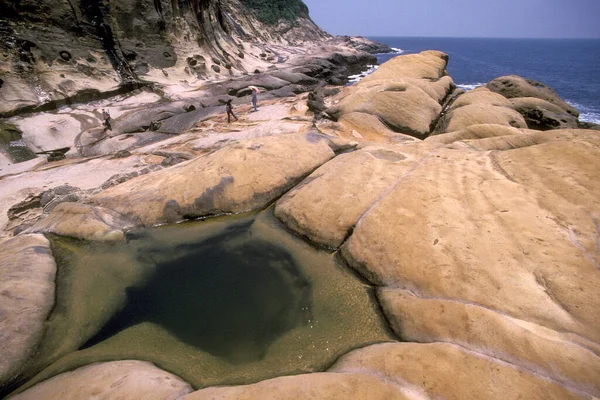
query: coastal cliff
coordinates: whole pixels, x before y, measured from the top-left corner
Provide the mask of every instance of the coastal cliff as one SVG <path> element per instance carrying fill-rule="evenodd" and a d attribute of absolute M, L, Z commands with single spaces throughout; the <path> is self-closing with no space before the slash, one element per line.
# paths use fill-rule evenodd
<path fill-rule="evenodd" d="M 2 0 L 0 22 L 0 117 L 35 110 L 52 109 L 58 105 L 104 98 L 148 85 L 192 84 L 205 79 L 229 77 L 261 71 L 290 57 L 284 49 L 294 46 L 323 43 L 332 38 L 312 22 L 303 2 L 192 0 L 153 0 L 109 2 L 100 0 L 70 1 L 31 1 L 15 2 Z"/>

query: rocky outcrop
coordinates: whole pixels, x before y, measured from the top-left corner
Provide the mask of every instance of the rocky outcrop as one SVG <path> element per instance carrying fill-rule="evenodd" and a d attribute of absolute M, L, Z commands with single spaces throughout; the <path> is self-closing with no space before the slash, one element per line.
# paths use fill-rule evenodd
<path fill-rule="evenodd" d="M 386 146 L 368 146 L 354 152 L 341 155 L 318 169 L 299 185 L 285 195 L 276 203 L 275 215 L 293 230 L 317 244 L 331 248 L 337 248 L 345 241 L 358 221 L 370 206 L 386 194 L 389 189 L 408 172 L 430 151 L 434 149 L 435 145 L 430 146 L 419 143 L 410 143 L 400 147 Z"/>
<path fill-rule="evenodd" d="M 561 99 L 557 93 L 545 84 L 513 75 L 496 78 L 489 82 L 486 87 L 492 91 L 498 93 L 511 100 L 514 106 L 523 116 L 526 120 L 529 128 L 543 130 L 565 128 L 576 128 L 579 112 L 573 107 Z"/>
<path fill-rule="evenodd" d="M 334 105 L 326 111 L 333 119 L 339 121 L 342 116 L 352 113 L 360 113 L 374 115 L 393 132 L 410 135 L 421 139 L 429 135 L 443 109 L 442 105 L 454 86 L 451 78 L 447 76 L 446 70 L 447 56 L 443 52 L 427 51 L 417 54 L 397 57 L 382 65 L 377 71 L 363 79 L 357 84 L 347 88 L 333 99 Z"/>
<path fill-rule="evenodd" d="M 21 373 L 35 353 L 41 341 L 45 328 L 44 324 L 54 305 L 56 265 L 47 239 L 40 235 L 22 235 L 2 243 L 0 251 L 0 316 L 0 351 L 2 355 L 0 362 L 0 388 L 4 387 L 12 382 Z"/>
<path fill-rule="evenodd" d="M 30 206 L 35 209 L 77 171 L 95 192 L 60 204 L 27 232 L 45 232 L 91 240 L 86 246 L 111 249 L 103 257 L 115 270 L 92 269 L 85 256 L 63 271 L 57 309 L 46 322 L 45 340 L 38 346 L 44 312 L 38 312 L 22 346 L 23 329 L 14 334 L 6 368 L 9 381 L 18 376 L 25 381 L 42 370 L 28 385 L 39 384 L 22 395 L 60 397 L 67 388 L 78 397 L 91 397 L 91 392 L 117 396 L 185 395 L 188 399 L 221 398 L 345 398 L 352 397 L 418 399 L 587 399 L 600 397 L 600 335 L 598 331 L 599 281 L 600 187 L 597 177 L 600 143 L 598 132 L 578 129 L 538 130 L 556 123 L 567 129 L 578 117 L 540 84 L 514 77 L 459 95 L 445 71 L 447 57 L 438 51 L 398 57 L 356 85 L 342 89 L 322 87 L 319 81 L 337 82 L 346 60 L 364 61 L 369 57 L 346 51 L 284 52 L 273 43 L 260 59 L 286 58 L 286 66 L 178 93 L 180 100 L 134 109 L 115 107 L 115 138 L 88 126 L 76 141 L 92 155 L 118 151 L 120 158 L 79 161 L 89 169 L 68 169 L 70 159 L 21 176 L 3 178 L 3 189 L 9 189 L 13 214 L 25 219 Z M 197 387 L 233 383 L 221 374 L 222 361 L 211 357 L 213 364 L 200 364 L 195 355 L 207 356 L 151 323 L 135 325 L 103 342 L 94 342 L 94 337 L 128 301 L 129 295 L 155 271 L 136 262 L 150 248 L 162 258 L 174 257 L 153 243 L 134 254 L 119 251 L 115 242 L 136 241 L 136 232 L 124 233 L 129 228 L 260 209 L 274 203 L 273 214 L 263 212 L 250 232 L 307 249 L 307 263 L 325 278 L 313 291 L 325 296 L 327 305 L 344 301 L 332 288 L 348 289 L 333 274 L 350 275 L 336 263 L 343 260 L 373 288 L 377 304 L 392 332 L 375 336 L 387 344 L 359 341 L 361 348 L 344 355 L 331 367 L 331 355 L 311 344 L 328 340 L 309 335 L 310 348 L 320 361 L 315 364 L 295 364 L 299 355 L 283 353 L 299 340 L 292 332 L 278 345 L 283 355 L 279 375 L 317 370 L 324 372 L 271 379 L 247 386 L 204 388 L 191 394 L 184 381 L 156 379 L 149 395 L 145 378 L 130 380 L 146 367 L 132 363 L 123 368 L 114 363 L 77 368 L 97 359 L 145 358 L 148 344 L 164 352 L 151 354 L 164 369 L 193 352 L 180 376 Z M 28 250 L 13 259 L 13 253 L 45 239 L 22 235 L 4 243 L 0 257 L 9 264 L 11 277 L 30 261 Z M 199 56 L 184 60 L 190 70 L 202 76 L 203 66 L 231 72 L 238 67 L 222 58 Z M 228 125 L 218 100 L 233 98 L 241 119 Z M 248 84 L 262 87 L 259 112 L 250 112 Z M 380 329 L 376 318 L 363 319 L 355 306 L 347 315 L 366 329 Z M 33 277 L 54 261 L 43 249 L 43 258 L 23 271 Z M 259 371 L 257 380 L 273 377 L 255 364 L 244 364 L 239 375 Z M 57 257 L 69 253 L 70 239 L 56 245 Z M 17 304 L 7 315 L 18 319 L 27 312 Z M 369 307 L 367 291 L 352 298 Z M 351 335 L 338 330 L 338 345 Z M 310 88 L 311 93 L 275 100 Z M 180 227 L 162 227 L 166 237 Z M 159 143 L 153 138 L 181 133 Z M 139 177 L 144 163 L 155 165 Z M 35 177 L 35 187 L 20 182 Z M 299 236 L 291 238 L 280 223 Z M 325 247 L 335 252 L 317 252 L 316 247 Z M 110 283 L 100 287 L 97 276 Z M 26 193 L 29 201 L 15 201 Z M 316 128 L 325 134 L 306 133 Z M 120 174 L 106 171 L 112 165 Z"/>
<path fill-rule="evenodd" d="M 320 43 L 332 39 L 309 19 L 307 8 L 301 1 L 301 13 L 289 14 L 277 24 L 267 25 L 241 1 L 222 2 L 218 0 L 168 2 L 164 0 L 135 2 L 104 3 L 97 0 L 91 0 L 75 4 L 65 1 L 58 4 L 47 1 L 14 4 L 3 0 L 0 5 L 4 11 L 0 29 L 0 45 L 3 55 L 0 64 L 0 116 L 8 116 L 23 112 L 53 109 L 60 105 L 109 97 L 144 86 L 156 87 L 162 84 L 184 84 L 213 76 L 229 76 L 263 70 L 286 61 L 290 55 L 288 46 Z M 348 43 L 346 49 L 365 47 L 368 41 L 364 40 L 360 44 Z M 329 51 L 340 47 L 332 43 Z"/>
<path fill-rule="evenodd" d="M 50 215 L 26 230 L 25 233 L 54 233 L 59 235 L 66 236 L 93 241 L 110 242 L 120 241 L 124 240 L 123 230 L 133 227 L 133 224 L 125 219 L 114 211 L 73 202 L 60 203 Z"/>
<path fill-rule="evenodd" d="M 529 128 L 537 130 L 564 129 L 571 129 L 578 128 L 578 120 L 577 116 L 570 113 L 565 109 L 549 101 L 533 97 L 521 97 L 510 99 L 512 104 L 516 111 L 520 113 L 524 118 Z"/>
<path fill-rule="evenodd" d="M 527 128 L 526 123 L 522 116 L 515 110 L 510 101 L 504 97 L 485 88 L 481 87 L 467 92 L 459 96 L 450 106 L 437 128 L 438 131 L 447 132 L 459 131 L 472 125 L 485 124 L 494 124 L 510 126 L 518 128 Z"/>
<path fill-rule="evenodd" d="M 11 398 L 16 400 L 51 399 L 77 399 L 98 397 L 103 398 L 136 399 L 140 398 L 161 400 L 166 399 L 175 399 L 192 392 L 191 386 L 176 376 L 161 370 L 149 362 L 127 360 L 102 363 L 97 363 L 58 375 Z"/>
<path fill-rule="evenodd" d="M 140 225 L 149 225 L 205 216 L 242 212 L 264 207 L 296 184 L 305 176 L 335 155 L 327 137 L 310 133 L 305 134 L 256 139 L 233 145 L 205 156 L 147 176 L 139 177 L 109 189 L 91 198 L 91 203 L 117 212 Z"/>
<path fill-rule="evenodd" d="M 540 400 L 547 399 L 584 399 L 585 395 L 571 392 L 554 382 L 547 380 L 533 372 L 529 372 L 505 363 L 448 343 L 419 344 L 415 343 L 397 343 L 376 345 L 353 352 L 341 358 L 330 371 L 341 373 L 361 373 L 367 375 L 375 375 L 387 381 L 395 382 L 409 392 L 412 399 L 432 398 L 445 398 L 450 400 L 477 399 L 518 399 L 523 397 Z"/>

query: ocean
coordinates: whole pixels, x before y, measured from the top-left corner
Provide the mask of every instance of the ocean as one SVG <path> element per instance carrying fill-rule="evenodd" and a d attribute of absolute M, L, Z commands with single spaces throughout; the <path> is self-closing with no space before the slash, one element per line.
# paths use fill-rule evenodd
<path fill-rule="evenodd" d="M 439 50 L 449 54 L 448 72 L 458 86 L 467 89 L 471 89 L 484 84 L 499 76 L 508 75 L 517 75 L 544 83 L 552 88 L 566 101 L 576 108 L 580 113 L 580 121 L 592 122 L 600 124 L 600 39 L 520 39 L 401 37 L 370 37 L 368 38 L 388 45 L 396 49 L 396 54 L 382 54 L 376 55 L 380 64 L 401 53 L 408 54 L 428 50 Z"/>

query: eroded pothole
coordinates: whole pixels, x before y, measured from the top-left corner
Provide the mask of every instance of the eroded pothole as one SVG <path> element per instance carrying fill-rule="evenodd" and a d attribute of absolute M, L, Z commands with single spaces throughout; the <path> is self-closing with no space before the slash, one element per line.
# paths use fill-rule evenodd
<path fill-rule="evenodd" d="M 216 218 L 200 222 L 166 226 L 129 233 L 127 245 L 117 246 L 53 238 L 53 251 L 59 263 L 57 282 L 57 303 L 48 323 L 48 328 L 36 359 L 32 360 L 30 376 L 40 371 L 24 388 L 60 373 L 99 361 L 134 359 L 149 361 L 189 382 L 196 388 L 224 384 L 245 384 L 277 376 L 324 370 L 340 356 L 353 349 L 393 339 L 374 299 L 372 288 L 366 285 L 332 254 L 316 249 L 285 230 L 272 214 L 272 209 L 256 215 Z"/>

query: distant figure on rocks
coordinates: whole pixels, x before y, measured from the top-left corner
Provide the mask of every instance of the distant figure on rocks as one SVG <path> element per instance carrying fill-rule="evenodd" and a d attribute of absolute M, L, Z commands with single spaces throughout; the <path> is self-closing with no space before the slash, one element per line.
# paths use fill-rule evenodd
<path fill-rule="evenodd" d="M 226 107 L 228 122 L 229 124 L 232 116 L 237 122 L 238 119 L 233 112 L 232 107 L 232 101 L 230 98 L 226 103 Z"/>
<path fill-rule="evenodd" d="M 109 113 L 106 109 L 104 109 L 102 110 L 102 114 L 104 121 L 104 126 L 105 126 L 104 130 L 105 132 L 108 130 L 112 130 L 111 121 L 111 117 Z"/>
<path fill-rule="evenodd" d="M 255 112 L 258 111 L 257 106 L 257 94 L 260 93 L 259 89 L 253 86 L 251 86 L 252 94 L 251 101 Z"/>

